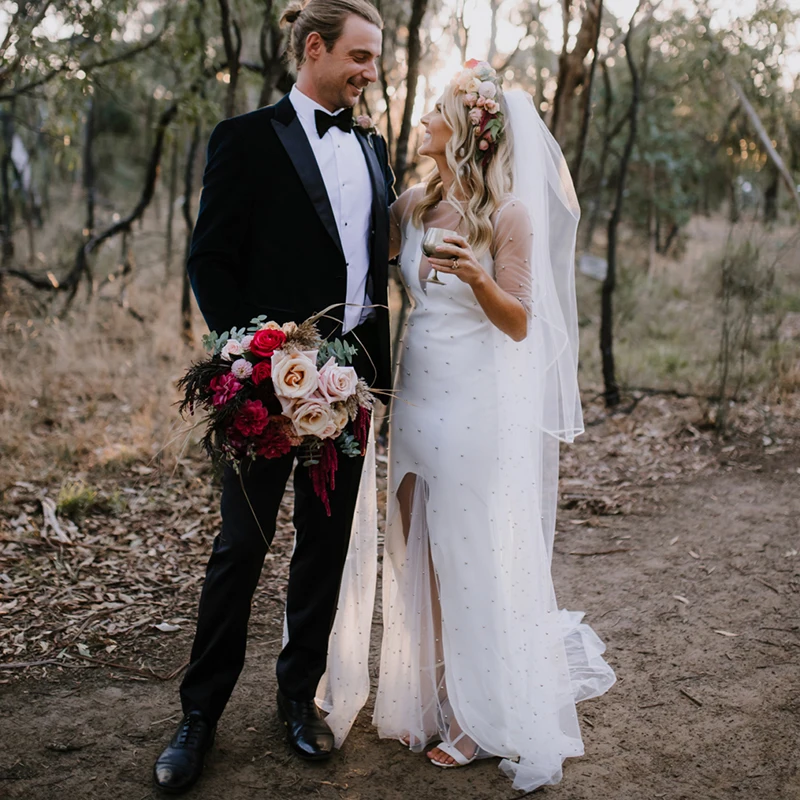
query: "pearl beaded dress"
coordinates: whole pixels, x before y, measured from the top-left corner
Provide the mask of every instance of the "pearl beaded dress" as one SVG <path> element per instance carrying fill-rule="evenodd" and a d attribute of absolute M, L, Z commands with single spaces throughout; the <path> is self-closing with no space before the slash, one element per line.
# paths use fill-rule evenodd
<path fill-rule="evenodd" d="M 560 780 L 564 758 L 584 753 L 574 703 L 604 693 L 614 683 L 614 673 L 602 658 L 603 644 L 577 613 L 557 609 L 550 571 L 551 550 L 543 528 L 554 518 L 557 476 L 545 474 L 543 451 L 558 447 L 558 441 L 530 429 L 528 410 L 524 392 L 513 390 L 518 376 L 501 374 L 510 361 L 497 355 L 514 344 L 489 321 L 469 286 L 455 275 L 439 273 L 445 286 L 422 282 L 431 269 L 420 248 L 425 229 L 436 226 L 466 233 L 458 207 L 443 201 L 427 213 L 420 228 L 410 218 L 423 193 L 420 186 L 404 193 L 391 209 L 392 235 L 400 247 L 400 269 L 412 306 L 397 353 L 396 392 L 391 411 L 387 527 L 383 565 L 383 643 L 374 721 L 381 737 L 404 739 L 417 752 L 440 740 L 502 759 L 499 767 L 524 791 Z M 494 239 L 481 264 L 505 291 L 518 298 L 532 317 L 536 312 L 536 290 L 529 265 L 531 226 L 525 207 L 509 194 L 492 217 Z M 402 509 L 397 495 L 401 487 L 413 486 Z"/>

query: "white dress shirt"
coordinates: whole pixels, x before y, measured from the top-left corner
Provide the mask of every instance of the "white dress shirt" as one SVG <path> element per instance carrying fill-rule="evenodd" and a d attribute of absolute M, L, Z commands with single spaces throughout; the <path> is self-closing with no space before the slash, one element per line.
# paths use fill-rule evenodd
<path fill-rule="evenodd" d="M 321 138 L 316 129 L 315 110 L 331 113 L 302 93 L 295 84 L 290 92 L 289 98 L 305 131 L 318 165 L 332 209 L 343 250 L 347 268 L 347 288 L 343 332 L 349 331 L 369 316 L 370 311 L 361 307 L 371 303 L 366 293 L 369 264 L 369 249 L 371 225 L 372 193 L 370 177 L 364 154 L 354 132 L 347 133 L 333 125 Z"/>

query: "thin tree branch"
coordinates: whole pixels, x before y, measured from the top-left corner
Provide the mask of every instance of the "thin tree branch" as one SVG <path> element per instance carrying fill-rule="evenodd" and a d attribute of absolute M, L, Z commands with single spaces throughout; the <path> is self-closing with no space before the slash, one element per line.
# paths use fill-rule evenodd
<path fill-rule="evenodd" d="M 588 130 L 591 118 L 591 101 L 594 77 L 598 59 L 598 45 L 600 33 L 602 26 L 603 0 L 598 0 L 597 15 L 597 21 L 594 41 L 592 46 L 593 56 L 588 78 L 584 87 L 585 97 L 581 126 L 576 153 L 572 168 L 572 177 L 577 192 L 579 188 L 580 173 L 588 134 Z"/>
<path fill-rule="evenodd" d="M 130 49 L 111 57 L 88 63 L 79 63 L 78 68 L 86 72 L 112 65 L 132 58 L 150 49 L 158 43 L 163 35 L 165 28 L 157 36 L 142 45 Z M 11 92 L 0 94 L 0 102 L 6 102 L 28 93 L 46 84 L 63 73 L 73 69 L 67 61 L 63 65 L 51 71 L 40 78 L 18 88 Z"/>
<path fill-rule="evenodd" d="M 420 31 L 423 19 L 427 9 L 428 0 L 413 0 L 411 15 L 408 26 L 407 60 L 408 68 L 406 79 L 406 94 L 402 122 L 397 144 L 397 151 L 395 155 L 395 171 L 398 189 L 402 191 L 405 179 L 405 175 L 408 165 L 408 144 L 410 139 L 412 114 L 415 103 L 421 53 Z"/>

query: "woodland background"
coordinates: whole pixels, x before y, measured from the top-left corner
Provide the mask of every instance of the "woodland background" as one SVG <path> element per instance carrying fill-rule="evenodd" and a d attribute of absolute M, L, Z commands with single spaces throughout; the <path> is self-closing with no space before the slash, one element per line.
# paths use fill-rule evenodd
<path fill-rule="evenodd" d="M 488 58 L 511 86 L 527 88 L 567 157 L 583 210 L 578 242 L 581 366 L 588 433 L 563 453 L 561 517 L 553 568 L 563 604 L 584 609 L 608 646 L 621 682 L 610 695 L 582 712 L 588 754 L 550 794 L 576 799 L 595 797 L 796 798 L 800 624 L 800 491 L 800 41 L 798 0 L 525 0 L 389 0 L 377 4 L 386 22 L 379 80 L 365 95 L 364 108 L 387 138 L 400 189 L 420 181 L 432 165 L 417 156 L 421 116 L 467 58 Z M 190 424 L 177 418 L 175 382 L 194 357 L 205 327 L 189 291 L 184 264 L 198 202 L 207 136 L 219 120 L 278 100 L 292 85 L 278 23 L 283 3 L 270 0 L 0 0 L 0 717 L 13 722 L 1 730 L 0 797 L 74 797 L 143 797 L 151 761 L 176 720 L 176 681 L 185 667 L 203 566 L 218 525 L 218 490 Z M 249 665 L 226 718 L 228 733 L 203 796 L 245 798 L 270 788 L 282 797 L 511 797 L 510 789 L 489 762 L 447 778 L 373 737 L 365 717 L 331 772 L 304 772 L 291 762 L 268 710 L 292 532 L 290 492 L 254 608 Z M 408 310 L 397 286 L 392 287 L 395 325 Z"/>

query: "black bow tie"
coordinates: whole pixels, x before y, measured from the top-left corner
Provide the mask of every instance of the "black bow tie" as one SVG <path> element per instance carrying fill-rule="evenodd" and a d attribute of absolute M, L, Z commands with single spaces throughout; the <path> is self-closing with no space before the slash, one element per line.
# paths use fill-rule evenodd
<path fill-rule="evenodd" d="M 346 133 L 350 133 L 352 129 L 353 112 L 352 108 L 348 108 L 335 115 L 331 115 L 321 110 L 315 110 L 315 121 L 318 134 L 321 139 L 331 127 L 337 127 Z"/>

